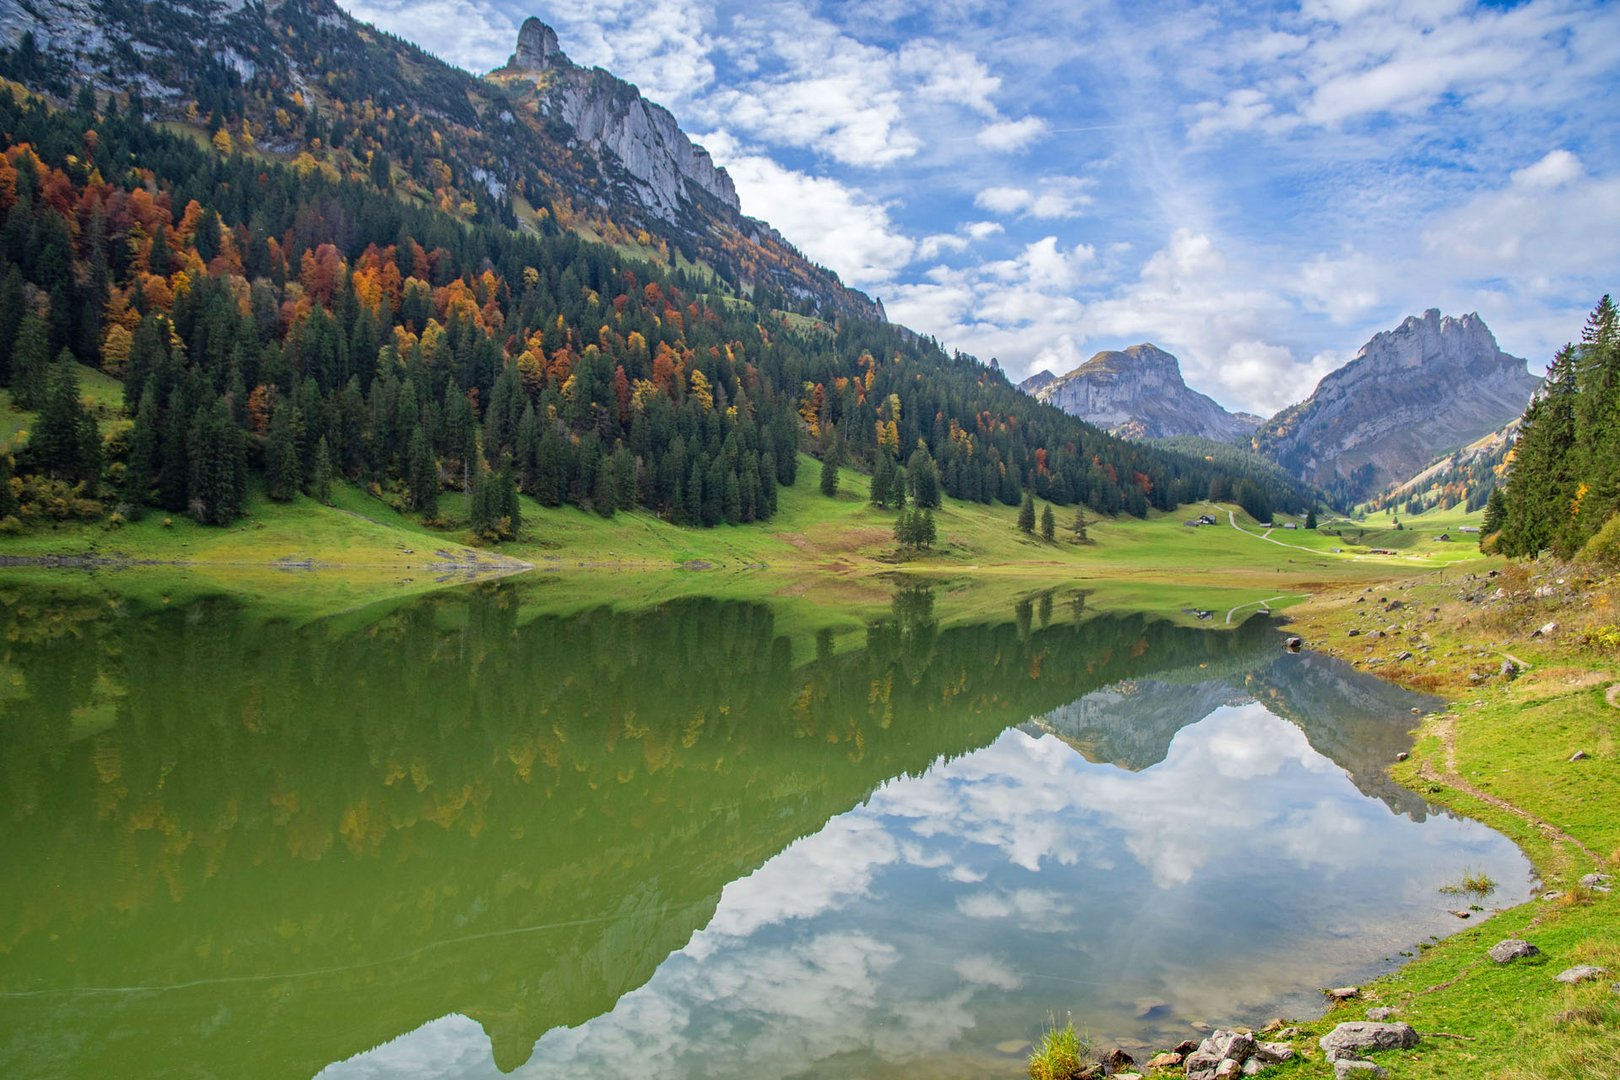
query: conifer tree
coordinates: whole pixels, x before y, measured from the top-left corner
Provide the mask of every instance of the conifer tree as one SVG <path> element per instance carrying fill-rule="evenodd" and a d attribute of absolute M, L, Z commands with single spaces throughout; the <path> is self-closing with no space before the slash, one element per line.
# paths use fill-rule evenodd
<path fill-rule="evenodd" d="M 920 446 L 907 461 L 906 474 L 909 481 L 913 500 L 919 508 L 936 509 L 940 506 L 940 478 L 935 461 L 925 446 Z"/>
<path fill-rule="evenodd" d="M 1077 503 L 1073 520 L 1070 527 L 1075 543 L 1086 543 L 1088 539 L 1087 528 L 1087 521 L 1085 516 L 1083 503 Z"/>
<path fill-rule="evenodd" d="M 1305 530 L 1315 530 L 1318 526 L 1318 521 L 1315 512 L 1314 507 L 1309 507 L 1307 513 L 1304 525 Z"/>
<path fill-rule="evenodd" d="M 1040 519 L 1041 537 L 1047 542 L 1053 542 L 1055 535 L 1055 519 L 1051 504 L 1046 504 L 1043 508 Z"/>
<path fill-rule="evenodd" d="M 309 495 L 324 505 L 331 505 L 334 469 L 327 439 L 323 434 L 317 442 L 314 466 L 309 483 Z"/>
<path fill-rule="evenodd" d="M 1502 487 L 1493 487 L 1487 501 L 1480 531 L 1480 546 L 1483 551 L 1491 540 L 1503 527 L 1507 514 L 1507 507 L 1504 493 Z"/>
<path fill-rule="evenodd" d="M 64 349 L 50 371 L 46 390 L 35 425 L 27 445 L 29 462 L 36 471 L 63 480 L 85 482 L 93 488 L 99 476 L 101 461 L 99 428 L 95 419 L 84 406 L 81 396 L 76 363 L 70 353 Z"/>
<path fill-rule="evenodd" d="M 1018 529 L 1027 535 L 1033 534 L 1036 523 L 1036 515 L 1034 507 L 1032 492 L 1026 489 L 1020 507 L 1017 521 Z"/>
<path fill-rule="evenodd" d="M 130 446 L 120 493 L 120 500 L 125 516 L 130 520 L 139 520 L 144 512 L 157 462 L 158 442 L 156 396 L 151 390 L 142 394 L 130 438 Z"/>
<path fill-rule="evenodd" d="M 439 485 L 438 466 L 424 432 L 419 428 L 410 435 L 408 454 L 408 472 L 407 481 L 411 507 L 425 518 L 431 520 L 438 517 L 438 503 Z M 479 531 L 475 525 L 474 532 Z"/>
<path fill-rule="evenodd" d="M 819 483 L 821 494 L 828 497 L 836 496 L 840 481 L 836 447 L 828 449 L 822 461 Z"/>
<path fill-rule="evenodd" d="M 246 493 L 246 445 L 244 432 L 232 419 L 223 399 L 216 397 L 211 403 L 199 409 L 192 420 L 187 437 L 187 455 L 190 465 L 190 481 L 187 494 L 189 510 L 195 519 L 204 524 L 226 525 L 241 515 Z"/>
<path fill-rule="evenodd" d="M 303 485 L 302 460 L 298 447 L 299 423 L 298 410 L 289 402 L 284 402 L 275 409 L 269 429 L 265 460 L 267 493 L 271 499 L 284 502 L 293 499 Z"/>
<path fill-rule="evenodd" d="M 20 409 L 31 411 L 41 408 L 45 395 L 50 365 L 50 348 L 49 329 L 44 319 L 34 312 L 30 312 L 21 319 L 11 359 L 11 387 L 13 402 Z"/>

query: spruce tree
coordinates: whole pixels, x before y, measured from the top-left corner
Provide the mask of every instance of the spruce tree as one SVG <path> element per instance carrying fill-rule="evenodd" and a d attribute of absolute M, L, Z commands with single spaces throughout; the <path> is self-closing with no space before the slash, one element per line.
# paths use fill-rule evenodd
<path fill-rule="evenodd" d="M 120 500 L 125 516 L 130 520 L 138 520 L 143 515 L 157 463 L 158 443 L 156 395 L 149 390 L 142 395 L 130 439 L 130 447 L 120 493 Z"/>
<path fill-rule="evenodd" d="M 430 521 L 438 516 L 439 479 L 437 462 L 424 432 L 420 428 L 411 433 L 408 451 L 407 481 L 411 508 Z"/>
<path fill-rule="evenodd" d="M 1077 503 L 1073 520 L 1070 527 L 1075 543 L 1086 543 L 1088 539 L 1087 528 L 1087 522 L 1084 511 L 1083 503 Z"/>
<path fill-rule="evenodd" d="M 233 422 L 223 398 L 215 398 L 211 403 L 199 409 L 192 420 L 187 437 L 187 455 L 190 465 L 190 479 L 187 495 L 189 509 L 194 518 L 204 524 L 225 525 L 241 515 L 246 493 L 246 448 L 244 432 Z"/>
<path fill-rule="evenodd" d="M 931 548 L 936 540 L 936 527 L 935 518 L 931 509 L 921 508 L 916 511 L 918 518 L 916 529 L 916 536 L 918 545 L 924 548 Z"/>
<path fill-rule="evenodd" d="M 1314 506 L 1308 509 L 1304 525 L 1305 530 L 1315 530 L 1318 526 L 1318 521 L 1315 513 Z"/>
<path fill-rule="evenodd" d="M 84 482 L 93 488 L 99 476 L 101 461 L 99 428 L 95 419 L 84 406 L 81 396 L 76 362 L 65 348 L 49 372 L 48 385 L 27 447 L 30 464 L 37 471 L 57 479 Z"/>
<path fill-rule="evenodd" d="M 1490 539 L 1500 532 L 1505 522 L 1507 514 L 1506 499 L 1502 487 L 1493 487 L 1487 500 L 1480 532 L 1480 547 L 1484 551 Z"/>
<path fill-rule="evenodd" d="M 1036 523 L 1036 515 L 1031 491 L 1025 490 L 1020 507 L 1017 521 L 1018 529 L 1027 535 L 1033 533 Z"/>
<path fill-rule="evenodd" d="M 272 500 L 285 502 L 293 499 L 303 485 L 302 461 L 298 445 L 298 429 L 300 425 L 296 407 L 288 403 L 282 403 L 274 411 L 269 429 L 265 460 L 267 493 Z"/>
<path fill-rule="evenodd" d="M 317 442 L 314 466 L 309 483 L 309 495 L 324 505 L 331 505 L 334 469 L 327 439 L 323 434 Z"/>
<path fill-rule="evenodd" d="M 597 464 L 591 498 L 592 506 L 599 515 L 605 518 L 612 518 L 618 510 L 618 488 L 616 475 L 611 457 L 602 455 Z"/>
<path fill-rule="evenodd" d="M 33 412 L 40 408 L 45 396 L 51 360 L 49 330 L 45 320 L 36 313 L 30 311 L 21 321 L 11 359 L 11 388 L 13 401 L 17 408 Z"/>
<path fill-rule="evenodd" d="M 836 496 L 840 482 L 836 448 L 829 448 L 822 462 L 819 485 L 821 494 L 828 497 Z"/>
<path fill-rule="evenodd" d="M 1055 519 L 1051 504 L 1046 504 L 1043 508 L 1040 518 L 1041 537 L 1047 542 L 1052 542 L 1055 537 Z"/>
<path fill-rule="evenodd" d="M 937 467 L 927 448 L 920 446 L 907 461 L 906 473 L 910 486 L 913 500 L 919 508 L 936 509 L 940 506 L 940 479 Z"/>

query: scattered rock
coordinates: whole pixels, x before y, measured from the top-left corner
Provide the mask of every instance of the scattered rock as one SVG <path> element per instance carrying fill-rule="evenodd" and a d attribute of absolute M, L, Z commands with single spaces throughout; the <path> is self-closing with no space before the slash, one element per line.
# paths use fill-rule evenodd
<path fill-rule="evenodd" d="M 1261 1042 L 1256 1045 L 1252 1060 L 1267 1064 L 1278 1064 L 1292 1059 L 1295 1055 L 1293 1048 L 1284 1042 Z"/>
<path fill-rule="evenodd" d="M 1541 954 L 1541 950 L 1534 945 L 1521 939 L 1506 939 L 1491 947 L 1488 954 L 1492 960 L 1499 964 L 1506 964 L 1522 958 L 1534 957 Z"/>
<path fill-rule="evenodd" d="M 1403 762 L 1409 759 L 1409 752 L 1404 751 L 1397 753 L 1396 758 L 1397 762 Z"/>
<path fill-rule="evenodd" d="M 1361 632 L 1359 629 L 1351 629 L 1347 632 L 1347 636 L 1352 638 L 1360 636 Z"/>
<path fill-rule="evenodd" d="M 1535 599 L 1548 599 L 1557 596 L 1557 591 L 1554 587 L 1547 585 L 1537 587 L 1534 591 L 1533 595 Z"/>
<path fill-rule="evenodd" d="M 1183 1055 L 1175 1052 L 1165 1052 L 1152 1057 L 1145 1063 L 1145 1067 L 1151 1070 L 1175 1067 L 1181 1065 L 1184 1059 Z"/>
<path fill-rule="evenodd" d="M 1399 662 L 1403 662 L 1413 658 L 1413 653 L 1403 650 L 1394 658 Z"/>
<path fill-rule="evenodd" d="M 1197 1050 L 1199 1043 L 1193 1040 L 1184 1040 L 1171 1048 L 1170 1052 L 1180 1055 L 1184 1058 Z"/>
<path fill-rule="evenodd" d="M 1109 1051 L 1101 1058 L 1101 1062 L 1110 1073 L 1117 1073 L 1134 1065 L 1134 1058 L 1122 1048 L 1116 1047 Z"/>
<path fill-rule="evenodd" d="M 1286 1025 L 1286 1021 L 1279 1017 L 1271 1019 L 1264 1025 L 1260 1029 L 1259 1033 L 1263 1035 L 1268 1035 L 1280 1030 Z"/>
<path fill-rule="evenodd" d="M 1410 1049 L 1419 1043 L 1419 1035 L 1410 1025 L 1403 1022 L 1385 1023 L 1362 1021 L 1342 1023 L 1319 1039 L 1319 1045 L 1330 1061 L 1354 1058 L 1358 1052 L 1394 1049 Z"/>
<path fill-rule="evenodd" d="M 1346 1001 L 1360 996 L 1360 990 L 1356 987 L 1342 987 L 1323 991 L 1326 996 L 1335 1001 Z"/>
<path fill-rule="evenodd" d="M 1233 1059 L 1223 1059 L 1217 1066 L 1213 1074 L 1214 1080 L 1233 1080 L 1237 1077 L 1243 1075 L 1243 1064 Z"/>
<path fill-rule="evenodd" d="M 1560 899 L 1564 895 L 1560 890 L 1543 894 L 1541 898 L 1544 901 L 1554 901 Z"/>
<path fill-rule="evenodd" d="M 1389 603 L 1387 609 L 1389 611 L 1394 611 L 1403 609 L 1405 607 L 1405 603 L 1400 600 L 1394 600 Z"/>
<path fill-rule="evenodd" d="M 1580 885 L 1585 888 L 1600 888 L 1607 887 L 1610 883 L 1610 879 L 1608 875 L 1597 873 L 1591 873 L 1584 876 L 1580 879 Z"/>
<path fill-rule="evenodd" d="M 1286 639 L 1285 646 L 1290 652 L 1299 652 L 1303 646 L 1303 639 L 1297 636 L 1291 636 Z"/>
<path fill-rule="evenodd" d="M 1092 1063 L 1080 1069 L 1082 1070 L 1077 1074 L 1078 1080 L 1101 1080 L 1105 1075 L 1105 1068 L 1099 1063 Z"/>
<path fill-rule="evenodd" d="M 1571 985 L 1600 978 L 1608 974 L 1608 969 L 1591 965 L 1581 965 L 1567 969 L 1555 976 L 1556 981 Z"/>
<path fill-rule="evenodd" d="M 1532 633 L 1532 638 L 1542 638 L 1551 636 L 1557 630 L 1558 626 L 1556 621 L 1550 621 L 1542 626 Z"/>
<path fill-rule="evenodd" d="M 1367 1010 L 1367 1019 L 1376 1022 L 1384 1022 L 1389 1020 L 1396 1015 L 1397 1010 L 1391 1007 L 1378 1007 Z"/>
<path fill-rule="evenodd" d="M 1504 677 L 1510 679 L 1516 678 L 1519 674 L 1521 669 L 1512 659 L 1504 659 L 1499 669 L 1499 674 Z"/>
<path fill-rule="evenodd" d="M 1390 1075 L 1387 1070 L 1369 1061 L 1357 1059 L 1342 1059 L 1334 1062 L 1335 1080 L 1386 1080 Z"/>
<path fill-rule="evenodd" d="M 1587 760 L 1589 755 L 1583 750 L 1578 750 L 1567 760 L 1572 763 Z"/>
<path fill-rule="evenodd" d="M 1459 919 L 1466 920 L 1471 918 L 1471 911 L 1456 909 L 1451 909 L 1448 913 Z"/>

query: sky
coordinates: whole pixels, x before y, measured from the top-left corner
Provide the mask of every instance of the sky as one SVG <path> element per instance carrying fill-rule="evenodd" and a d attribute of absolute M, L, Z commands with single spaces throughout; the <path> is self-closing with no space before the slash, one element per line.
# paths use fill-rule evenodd
<path fill-rule="evenodd" d="M 1178 355 L 1188 382 L 1230 408 L 1269 414 L 1301 398 L 1377 332 L 1433 306 L 1452 316 L 1478 311 L 1503 346 L 1540 372 L 1603 294 L 1620 287 L 1620 2 L 1561 0 L 1477 4 L 1458 0 L 1322 0 L 1272 5 L 1010 0 L 595 0 L 339 0 L 351 12 L 476 73 L 504 64 L 528 15 L 551 24 L 574 62 L 608 68 L 666 107 L 734 178 L 744 212 L 769 222 L 808 256 L 884 302 L 890 318 L 1005 368 L 1015 380 L 1043 368 L 1063 374 L 1098 351 L 1149 341 Z"/>

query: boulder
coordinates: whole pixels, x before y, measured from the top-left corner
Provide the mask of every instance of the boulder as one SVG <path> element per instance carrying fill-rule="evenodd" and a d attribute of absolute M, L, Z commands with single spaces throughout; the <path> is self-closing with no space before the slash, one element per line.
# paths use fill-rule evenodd
<path fill-rule="evenodd" d="M 1164 1052 L 1151 1058 L 1145 1062 L 1145 1067 L 1151 1070 L 1176 1067 L 1182 1064 L 1184 1059 L 1183 1055 L 1175 1052 Z"/>
<path fill-rule="evenodd" d="M 1550 621 L 1539 628 L 1530 635 L 1534 638 L 1542 638 L 1549 637 L 1556 632 L 1559 624 L 1555 621 Z"/>
<path fill-rule="evenodd" d="M 1120 1047 L 1115 1047 L 1102 1056 L 1101 1062 L 1110 1073 L 1118 1073 L 1134 1065 L 1134 1058 Z"/>
<path fill-rule="evenodd" d="M 1217 1066 L 1213 1074 L 1214 1080 L 1233 1080 L 1237 1077 L 1243 1075 L 1243 1063 L 1233 1059 L 1223 1059 Z"/>
<path fill-rule="evenodd" d="M 1355 1059 L 1343 1059 L 1334 1062 L 1335 1080 L 1387 1080 L 1390 1074 L 1387 1070 L 1370 1061 Z"/>
<path fill-rule="evenodd" d="M 1295 1052 L 1289 1044 L 1282 1042 L 1260 1042 L 1255 1046 L 1253 1061 L 1258 1061 L 1264 1065 L 1278 1064 L 1290 1060 L 1295 1056 Z"/>
<path fill-rule="evenodd" d="M 1178 1054 L 1184 1058 L 1198 1049 L 1199 1043 L 1192 1040 L 1184 1040 L 1171 1048 L 1170 1052 Z"/>
<path fill-rule="evenodd" d="M 1567 760 L 1572 763 L 1587 760 L 1588 754 L 1583 750 L 1578 750 Z"/>
<path fill-rule="evenodd" d="M 1186 1080 L 1214 1080 L 1217 1068 L 1221 1065 L 1223 1060 L 1218 1054 L 1208 1053 L 1198 1050 L 1187 1056 L 1184 1061 Z"/>
<path fill-rule="evenodd" d="M 1591 965 L 1581 965 L 1564 970 L 1554 977 L 1558 981 L 1569 985 L 1573 985 L 1583 982 L 1598 979 L 1608 974 L 1608 969 Z"/>
<path fill-rule="evenodd" d="M 1499 964 L 1506 964 L 1522 958 L 1534 957 L 1540 955 L 1539 948 L 1522 939 L 1506 939 L 1491 947 L 1488 954 L 1492 960 Z"/>
<path fill-rule="evenodd" d="M 1360 990 L 1356 987 L 1342 987 L 1324 991 L 1325 996 L 1334 1001 L 1346 1001 L 1360 996 Z"/>
<path fill-rule="evenodd" d="M 1266 1024 L 1262 1026 L 1259 1033 L 1263 1035 L 1268 1035 L 1280 1030 L 1286 1026 L 1286 1021 L 1279 1017 L 1269 1020 Z"/>
<path fill-rule="evenodd" d="M 1289 651 L 1294 652 L 1300 651 L 1303 645 L 1303 639 L 1294 635 L 1286 639 L 1285 646 Z"/>
<path fill-rule="evenodd" d="M 1419 1035 L 1410 1025 L 1403 1022 L 1385 1023 L 1360 1021 L 1339 1024 L 1330 1032 L 1319 1039 L 1319 1045 L 1330 1061 L 1353 1058 L 1363 1051 L 1413 1048 L 1419 1042 Z"/>
<path fill-rule="evenodd" d="M 1610 882 L 1609 876 L 1601 873 L 1590 873 L 1582 877 L 1579 882 L 1582 887 L 1592 889 L 1607 887 Z"/>

